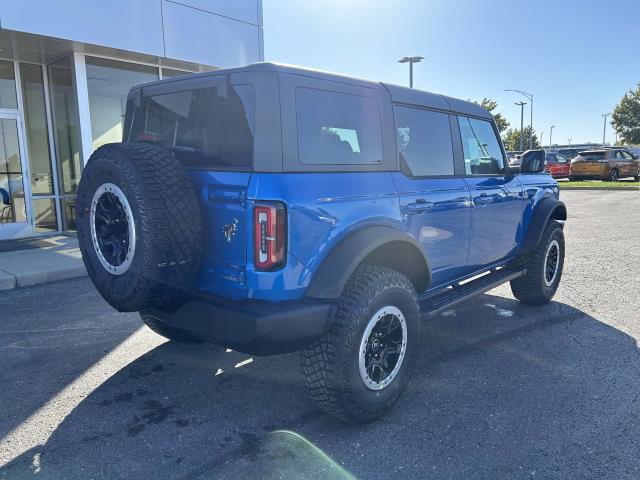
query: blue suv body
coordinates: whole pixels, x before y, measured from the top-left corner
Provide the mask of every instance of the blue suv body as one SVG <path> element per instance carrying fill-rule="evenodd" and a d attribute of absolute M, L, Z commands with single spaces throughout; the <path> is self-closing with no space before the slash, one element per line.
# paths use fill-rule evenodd
<path fill-rule="evenodd" d="M 492 115 L 477 104 L 417 90 L 295 67 L 266 63 L 240 68 L 186 76 L 134 87 L 128 96 L 122 151 L 144 142 L 169 151 L 190 181 L 197 204 L 197 267 L 182 289 L 181 300 L 167 305 L 157 301 L 139 305 L 146 323 L 169 338 L 183 333 L 254 354 L 282 353 L 306 348 L 303 362 L 312 394 L 322 408 L 342 418 L 359 421 L 374 418 L 395 399 L 402 364 L 410 344 L 412 307 L 399 307 L 408 295 L 379 309 L 382 320 L 370 323 L 371 310 L 353 326 L 363 338 L 363 354 L 344 361 L 357 363 L 365 392 L 391 392 L 381 405 L 371 403 L 363 392 L 363 403 L 347 404 L 339 400 L 322 370 L 335 368 L 318 360 L 335 346 L 335 330 L 344 331 L 346 297 L 369 283 L 386 295 L 385 287 L 408 290 L 422 314 L 434 314 L 507 281 L 515 282 L 514 295 L 533 304 L 549 300 L 558 286 L 565 246 L 560 237 L 566 213 L 556 182 L 543 171 L 544 151 L 530 151 L 523 156 L 522 171 L 510 169 Z M 88 219 L 85 258 L 101 251 Z M 392 342 L 382 333 L 380 321 L 398 320 L 389 330 L 404 332 Z M 361 293 L 370 296 L 362 308 L 371 308 L 378 298 L 365 288 Z M 378 340 L 386 346 L 384 362 L 374 349 Z M 175 210 L 171 215 L 183 221 L 186 210 Z"/>

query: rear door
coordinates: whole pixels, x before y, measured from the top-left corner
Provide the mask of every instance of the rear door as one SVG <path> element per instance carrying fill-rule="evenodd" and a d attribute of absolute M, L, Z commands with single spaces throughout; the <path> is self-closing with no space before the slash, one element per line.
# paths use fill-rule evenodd
<path fill-rule="evenodd" d="M 135 111 L 129 134 L 129 141 L 146 141 L 161 145 L 172 151 L 188 171 L 200 201 L 203 225 L 203 248 L 202 261 L 197 288 L 237 297 L 244 297 L 247 256 L 247 230 L 250 218 L 247 202 L 247 191 L 253 166 L 256 97 L 254 85 L 249 82 L 234 81 L 227 75 L 221 75 L 155 84 L 143 88 L 141 104 Z"/>
<path fill-rule="evenodd" d="M 450 119 L 450 114 L 406 106 L 395 105 L 394 109 L 398 154 L 400 158 L 401 172 L 395 172 L 393 176 L 399 196 L 402 217 L 407 229 L 421 242 L 427 254 L 432 272 L 433 287 L 466 274 L 471 222 L 471 202 L 468 188 L 463 178 L 456 176 Z"/>
<path fill-rule="evenodd" d="M 505 158 L 502 146 L 493 123 L 487 120 L 464 116 L 458 116 L 458 123 L 464 158 L 465 180 L 469 187 L 472 203 L 471 239 L 468 264 L 471 270 L 475 270 L 508 257 L 514 253 L 521 236 L 523 215 L 526 204 L 522 186 L 514 174 L 505 172 Z"/>

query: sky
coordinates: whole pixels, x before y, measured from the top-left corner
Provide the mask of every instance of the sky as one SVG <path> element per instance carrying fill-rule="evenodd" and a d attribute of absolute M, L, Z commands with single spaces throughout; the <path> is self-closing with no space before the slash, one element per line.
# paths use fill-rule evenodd
<path fill-rule="evenodd" d="M 313 67 L 368 79 L 408 85 L 408 65 L 396 62 L 400 57 L 418 55 L 425 57 L 424 62 L 414 66 L 414 87 L 464 99 L 479 100 L 486 96 L 498 102 L 497 111 L 503 114 L 513 127 L 520 128 L 520 109 L 514 102 L 525 101 L 525 126 L 529 124 L 530 106 L 527 99 L 504 89 L 518 89 L 533 94 L 533 125 L 537 133 L 544 131 L 543 142 L 548 145 L 550 126 L 554 124 L 553 143 L 602 142 L 604 113 L 611 112 L 627 90 L 635 88 L 640 79 L 640 0 L 576 1 L 552 0 L 457 0 L 263 0 L 265 60 Z M 615 141 L 615 131 L 607 125 L 607 142 Z"/>

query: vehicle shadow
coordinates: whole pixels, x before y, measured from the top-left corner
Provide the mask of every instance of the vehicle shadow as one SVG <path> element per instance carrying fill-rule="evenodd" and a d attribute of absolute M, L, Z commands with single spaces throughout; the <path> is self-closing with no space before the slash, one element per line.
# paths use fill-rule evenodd
<path fill-rule="evenodd" d="M 295 355 L 256 358 L 208 345 L 190 346 L 164 343 L 135 360 L 99 386 L 64 419 L 45 444 L 31 449 L 0 469 L 0 478 L 27 478 L 36 473 L 45 478 L 327 478 L 332 467 L 323 462 L 313 469 L 308 457 L 293 450 L 268 448 L 271 431 L 282 430 L 297 432 L 318 448 L 318 456 L 327 455 L 356 476 L 364 478 L 389 478 L 399 474 L 404 478 L 520 478 L 534 474 L 543 478 L 565 478 L 568 474 L 595 478 L 637 476 L 638 426 L 639 417 L 640 353 L 634 338 L 566 304 L 556 302 L 540 307 L 528 307 L 504 296 L 484 295 L 423 324 L 423 347 L 418 358 L 414 380 L 396 406 L 385 418 L 366 426 L 344 425 L 317 411 L 306 395 Z"/>

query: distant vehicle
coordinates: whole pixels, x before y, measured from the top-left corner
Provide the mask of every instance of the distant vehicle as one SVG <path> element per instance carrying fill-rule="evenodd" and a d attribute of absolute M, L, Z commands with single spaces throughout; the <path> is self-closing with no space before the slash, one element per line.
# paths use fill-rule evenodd
<path fill-rule="evenodd" d="M 570 172 L 569 178 L 572 180 L 587 179 L 592 178 L 604 180 L 617 181 L 621 178 L 628 177 L 634 177 L 635 181 L 640 181 L 640 163 L 639 159 L 626 149 L 614 148 L 603 148 L 599 149 L 593 149 L 582 152 L 571 161 Z"/>
<path fill-rule="evenodd" d="M 587 150 L 584 148 L 568 148 L 564 149 L 560 149 L 556 152 L 566 157 L 570 160 L 574 158 L 581 152 Z"/>
<path fill-rule="evenodd" d="M 520 161 L 521 157 L 524 152 L 522 151 L 507 151 L 506 154 L 507 154 L 508 162 L 510 167 L 519 167 L 520 165 Z"/>
<path fill-rule="evenodd" d="M 570 174 L 570 160 L 565 156 L 561 154 L 553 152 L 546 152 L 545 159 L 545 171 L 549 173 L 553 178 L 568 178 Z"/>

